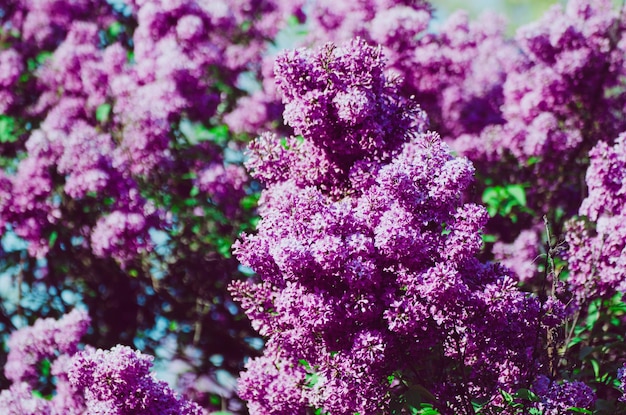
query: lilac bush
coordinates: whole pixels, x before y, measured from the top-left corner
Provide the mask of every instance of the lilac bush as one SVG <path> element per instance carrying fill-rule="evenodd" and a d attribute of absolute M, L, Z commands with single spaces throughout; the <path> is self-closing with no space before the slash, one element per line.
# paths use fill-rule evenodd
<path fill-rule="evenodd" d="M 240 380 L 240 395 L 249 402 L 250 413 L 307 413 L 307 407 L 334 414 L 370 414 L 412 408 L 407 396 L 412 388 L 419 386 L 434 396 L 434 405 L 444 413 L 473 413 L 472 402 L 484 402 L 488 408 L 501 389 L 510 390 L 530 384 L 542 364 L 534 355 L 546 328 L 558 323 L 548 322 L 541 301 L 517 289 L 509 272 L 497 265 L 478 262 L 476 256 L 482 246 L 481 231 L 488 217 L 484 208 L 463 202 L 461 197 L 471 182 L 474 170 L 469 160 L 455 157 L 435 132 L 427 132 L 423 114 L 413 103 L 400 98 L 396 85 L 385 76 L 380 50 L 358 40 L 339 46 L 327 44 L 314 52 L 299 50 L 278 57 L 276 77 L 285 102 L 285 118 L 301 137 L 283 140 L 268 134 L 252 145 L 249 167 L 266 185 L 259 206 L 261 218 L 256 234 L 244 236 L 234 249 L 240 261 L 255 270 L 260 280 L 257 284 L 235 283 L 231 289 L 258 331 L 268 338 L 263 357 L 251 360 Z"/>
<path fill-rule="evenodd" d="M 246 137 L 235 137 L 223 120 L 237 98 L 247 93 L 238 84 L 240 75 L 255 69 L 256 63 L 289 17 L 301 13 L 298 2 L 264 1 L 260 2 L 134 1 L 130 2 L 45 0 L 36 2 L 11 0 L 0 5 L 0 236 L 26 244 L 4 247 L 2 269 L 20 279 L 20 298 L 3 312 L 3 329 L 44 316 L 60 316 L 77 301 L 86 305 L 96 325 L 88 335 L 91 344 L 105 349 L 119 343 L 134 344 L 151 353 L 161 346 L 164 337 L 179 339 L 176 354 L 192 343 L 206 354 L 205 364 L 192 369 L 210 373 L 219 367 L 236 375 L 244 357 L 259 352 L 247 342 L 255 335 L 225 290 L 230 280 L 243 277 L 229 248 L 239 232 L 254 224 L 255 189 L 241 164 L 241 153 Z M 222 356 L 222 363 L 214 366 L 207 357 Z"/>
<path fill-rule="evenodd" d="M 616 9 L 610 1 L 570 0 L 507 36 L 505 19 L 487 12 L 476 21 L 457 11 L 435 28 L 436 10 L 427 1 L 365 0 L 359 2 L 142 0 L 10 0 L 0 3 L 0 275 L 15 284 L 0 308 L 3 345 L 0 407 L 12 414 L 154 413 L 355 414 L 622 414 L 624 373 L 624 194 L 624 8 Z M 162 364 L 186 399 L 151 374 L 152 354 Z M 309 48 L 277 53 L 290 41 Z M 66 312 L 78 305 L 90 312 Z"/>

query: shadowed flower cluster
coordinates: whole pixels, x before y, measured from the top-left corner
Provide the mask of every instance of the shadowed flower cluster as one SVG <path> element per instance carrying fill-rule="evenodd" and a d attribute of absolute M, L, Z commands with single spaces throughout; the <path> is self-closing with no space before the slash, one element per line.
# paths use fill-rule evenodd
<path fill-rule="evenodd" d="M 179 396 L 165 383 L 157 380 L 150 371 L 153 358 L 124 346 L 116 346 L 109 350 L 94 349 L 88 346 L 83 352 L 78 349 L 79 341 L 89 328 L 90 319 L 86 312 L 76 309 L 59 320 L 47 319 L 39 320 L 31 327 L 26 327 L 13 333 L 9 341 L 10 352 L 7 364 L 4 369 L 5 376 L 13 381 L 12 387 L 0 393 L 0 407 L 5 415 L 94 415 L 98 414 L 121 415 L 141 414 L 146 415 L 199 415 L 203 413 L 198 405 Z M 55 377 L 56 390 L 49 400 L 36 396 L 37 380 L 42 374 L 42 364 L 45 360 L 51 365 L 50 374 Z"/>

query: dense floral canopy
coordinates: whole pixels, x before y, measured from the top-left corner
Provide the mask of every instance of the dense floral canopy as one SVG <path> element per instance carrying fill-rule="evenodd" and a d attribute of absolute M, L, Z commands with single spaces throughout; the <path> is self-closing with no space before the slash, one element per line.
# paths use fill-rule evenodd
<path fill-rule="evenodd" d="M 435 28 L 436 9 L 424 0 L 302 1 L 258 0 L 8 0 L 0 3 L 0 338 L 0 408 L 11 414 L 240 414 L 315 415 L 624 414 L 626 290 L 626 116 L 626 10 L 607 0 L 571 0 L 507 37 L 505 19 L 489 13 L 474 21 L 457 11 Z"/>

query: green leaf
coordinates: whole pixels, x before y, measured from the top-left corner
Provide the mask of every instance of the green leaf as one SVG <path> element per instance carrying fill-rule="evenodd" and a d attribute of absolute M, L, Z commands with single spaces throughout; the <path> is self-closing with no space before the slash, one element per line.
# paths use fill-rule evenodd
<path fill-rule="evenodd" d="M 241 208 L 245 210 L 251 210 L 257 207 L 259 198 L 260 198 L 260 192 L 259 192 L 248 195 L 241 199 L 240 204 Z"/>
<path fill-rule="evenodd" d="M 216 126 L 209 129 L 209 133 L 211 134 L 212 140 L 218 144 L 225 144 L 229 139 L 229 128 L 226 124 L 222 124 Z"/>
<path fill-rule="evenodd" d="M 526 206 L 527 200 L 526 202 L 526 197 L 525 190 L 522 185 L 516 184 L 512 185 L 509 185 L 505 188 L 509 195 L 510 195 L 517 201 L 519 205 L 524 206 Z"/>
<path fill-rule="evenodd" d="M 54 395 L 50 394 L 45 395 L 41 392 L 37 390 L 32 390 L 32 396 L 36 398 L 41 399 L 47 400 L 49 401 L 53 399 Z"/>
<path fill-rule="evenodd" d="M 586 326 L 590 329 L 594 327 L 596 323 L 600 318 L 600 308 L 602 300 L 597 298 L 596 300 L 592 301 L 589 306 L 588 313 L 586 321 Z"/>
<path fill-rule="evenodd" d="M 540 400 L 538 396 L 535 393 L 528 389 L 522 389 L 524 388 L 517 390 L 515 394 L 515 397 L 533 402 L 537 402 Z"/>
<path fill-rule="evenodd" d="M 485 404 L 486 403 L 475 402 L 477 401 L 472 401 L 471 403 L 473 408 L 476 413 L 480 413 L 480 412 Z"/>
<path fill-rule="evenodd" d="M 49 238 L 49 247 L 52 248 L 55 244 L 58 238 L 58 232 L 56 231 L 52 231 Z"/>
<path fill-rule="evenodd" d="M 501 192 L 500 191 L 501 187 L 497 186 L 493 187 L 489 187 L 485 189 L 483 193 L 482 198 L 483 203 L 489 204 L 500 200 L 500 196 Z"/>
<path fill-rule="evenodd" d="M 422 404 L 422 408 L 416 413 L 419 415 L 440 415 L 440 411 L 439 413 L 432 405 L 428 404 Z"/>
<path fill-rule="evenodd" d="M 306 375 L 305 379 L 307 383 L 306 382 L 306 387 L 308 387 L 310 388 L 316 385 L 319 381 L 319 375 L 316 373 L 311 373 Z"/>
<path fill-rule="evenodd" d="M 542 160 L 538 157 L 534 156 L 528 159 L 526 164 L 528 165 L 526 166 L 531 166 L 541 161 Z"/>
<path fill-rule="evenodd" d="M 497 239 L 495 235 L 491 234 L 483 234 L 482 237 L 483 242 L 486 243 L 492 243 L 496 242 Z"/>
<path fill-rule="evenodd" d="M 252 26 L 252 22 L 250 20 L 246 20 L 241 23 L 240 28 L 243 32 L 247 32 Z"/>
<path fill-rule="evenodd" d="M 47 51 L 43 51 L 38 54 L 35 59 L 36 59 L 36 62 L 40 65 L 44 64 L 52 55 L 52 53 Z"/>
<path fill-rule="evenodd" d="M 482 200 L 486 205 L 488 212 L 491 217 L 498 215 L 507 216 L 515 223 L 518 215 L 512 214 L 514 207 L 524 208 L 526 205 L 526 196 L 524 186 L 521 184 L 511 184 L 504 187 L 502 186 L 492 186 L 485 189 L 482 196 Z"/>
<path fill-rule="evenodd" d="M 583 341 L 583 338 L 577 336 L 573 338 L 572 339 L 567 346 L 568 349 L 579 343 Z"/>
<path fill-rule="evenodd" d="M 232 242 L 230 239 L 226 238 L 218 238 L 215 243 L 217 252 L 221 254 L 224 258 L 231 258 L 232 254 Z"/>
<path fill-rule="evenodd" d="M 187 118 L 181 120 L 178 126 L 179 130 L 191 145 L 195 145 L 200 142 L 211 141 L 219 145 L 225 145 L 230 139 L 230 134 L 228 126 L 224 124 L 219 125 L 209 128 L 201 123 L 193 122 Z"/>
<path fill-rule="evenodd" d="M 451 233 L 451 229 L 449 229 L 447 224 L 446 223 L 442 223 L 441 228 L 442 228 L 441 233 L 442 236 L 445 236 L 450 234 Z"/>
<path fill-rule="evenodd" d="M 211 404 L 215 406 L 219 405 L 221 402 L 221 398 L 217 395 L 212 394 L 209 399 Z"/>
<path fill-rule="evenodd" d="M 45 399 L 44 395 L 39 391 L 37 390 L 32 390 L 32 396 L 39 399 Z"/>
<path fill-rule="evenodd" d="M 117 21 L 114 21 L 109 27 L 107 31 L 109 35 L 113 38 L 117 38 L 118 35 L 123 32 L 123 27 L 121 23 Z"/>
<path fill-rule="evenodd" d="M 593 412 L 589 410 L 582 408 L 575 407 L 571 407 L 566 410 L 578 413 L 588 414 L 592 414 Z"/>
<path fill-rule="evenodd" d="M 46 378 L 50 376 L 51 370 L 51 362 L 47 359 L 43 359 L 40 363 L 40 368 L 42 376 L 46 377 Z"/>
<path fill-rule="evenodd" d="M 111 110 L 111 104 L 107 103 L 104 103 L 97 107 L 96 112 L 96 120 L 103 124 L 107 122 L 108 121 Z"/>
<path fill-rule="evenodd" d="M 27 60 L 27 67 L 29 72 L 33 71 L 45 63 L 52 55 L 52 53 L 47 51 L 46 51 L 39 53 L 33 60 L 32 58 Z"/>
<path fill-rule="evenodd" d="M 15 119 L 12 117 L 4 115 L 0 115 L 0 143 L 15 142 L 18 138 L 15 133 Z"/>
<path fill-rule="evenodd" d="M 590 362 L 591 366 L 592 365 L 594 372 L 594 373 L 596 380 L 599 376 L 600 370 L 600 365 L 598 361 L 594 359 L 590 360 Z"/>
<path fill-rule="evenodd" d="M 287 25 L 293 27 L 301 25 L 300 21 L 297 16 L 293 15 L 289 15 L 287 19 Z"/>
<path fill-rule="evenodd" d="M 501 394 L 506 402 L 509 404 L 513 403 L 514 399 L 512 395 L 509 393 L 503 390 L 501 390 Z"/>

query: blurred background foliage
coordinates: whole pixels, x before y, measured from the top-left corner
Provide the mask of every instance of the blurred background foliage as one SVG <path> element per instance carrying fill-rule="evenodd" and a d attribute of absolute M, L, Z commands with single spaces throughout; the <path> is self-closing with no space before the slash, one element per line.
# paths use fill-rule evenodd
<path fill-rule="evenodd" d="M 484 0 L 476 1 L 454 0 L 437 0 L 432 2 L 435 9 L 435 18 L 440 22 L 453 12 L 460 9 L 467 10 L 472 20 L 476 18 L 486 11 L 494 11 L 506 16 L 508 23 L 507 34 L 513 35 L 517 27 L 536 20 L 541 17 L 546 10 L 551 6 L 555 4 L 566 4 L 567 0 Z M 623 0 L 613 0 L 614 5 L 622 4 Z"/>

